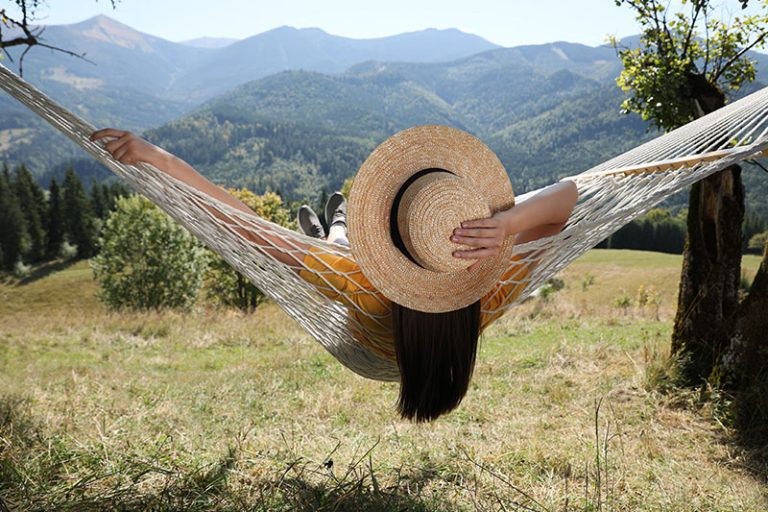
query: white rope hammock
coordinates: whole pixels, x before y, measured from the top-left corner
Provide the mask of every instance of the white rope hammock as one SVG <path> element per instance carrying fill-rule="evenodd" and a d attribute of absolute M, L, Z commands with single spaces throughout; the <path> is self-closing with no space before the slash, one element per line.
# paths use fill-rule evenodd
<path fill-rule="evenodd" d="M 305 244 L 313 247 L 313 254 L 328 254 L 352 259 L 348 248 L 310 238 L 230 207 L 146 164 L 130 166 L 117 163 L 101 145 L 88 140 L 95 128 L 61 107 L 0 64 L 0 87 L 38 114 L 160 207 L 274 300 L 343 364 L 364 377 L 381 380 L 399 380 L 397 365 L 386 349 L 371 342 L 377 338 L 371 326 L 387 329 L 388 316 L 374 316 L 359 307 L 351 294 L 369 294 L 373 300 L 382 300 L 373 291 L 337 289 L 339 271 L 331 269 L 308 269 L 326 285 L 321 289 L 303 280 L 293 268 L 279 262 L 267 254 L 265 245 L 254 242 L 246 234 L 257 233 L 260 239 L 281 239 L 287 248 L 271 244 L 271 249 L 293 253 L 300 262 L 307 252 L 299 248 Z M 557 235 L 515 247 L 515 254 L 526 256 L 510 264 L 510 270 L 520 269 L 520 262 L 532 263 L 530 272 L 513 272 L 495 288 L 505 295 L 496 309 L 482 312 L 495 318 L 523 300 L 547 279 L 631 220 L 645 213 L 661 201 L 697 181 L 741 160 L 768 150 L 768 87 L 710 114 L 580 174 L 566 178 L 575 182 L 579 191 L 579 201 L 564 230 Z M 330 300 L 322 291 L 339 295 L 343 302 Z M 517 197 L 518 203 L 537 193 L 533 191 Z"/>

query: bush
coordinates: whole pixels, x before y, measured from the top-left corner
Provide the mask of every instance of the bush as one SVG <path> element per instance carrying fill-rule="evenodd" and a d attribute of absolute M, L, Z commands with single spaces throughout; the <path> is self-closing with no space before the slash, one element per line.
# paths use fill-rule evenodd
<path fill-rule="evenodd" d="M 768 243 L 768 231 L 764 231 L 756 234 L 750 238 L 748 244 L 748 248 L 749 252 L 761 254 Z"/>
<path fill-rule="evenodd" d="M 190 234 L 147 200 L 138 196 L 118 198 L 116 208 L 106 221 L 99 243 L 101 250 L 91 263 L 95 277 L 101 287 L 97 295 L 111 309 L 126 308 L 140 310 L 171 308 L 189 308 L 194 302 L 201 286 L 206 265 L 205 253 L 202 248 Z"/>
<path fill-rule="evenodd" d="M 632 304 L 631 298 L 628 295 L 624 294 L 614 299 L 614 305 L 626 316 Z"/>
<path fill-rule="evenodd" d="M 223 306 L 234 307 L 246 312 L 252 311 L 262 302 L 266 299 L 265 295 L 244 276 L 231 267 L 224 259 L 211 252 L 211 261 L 206 278 L 206 295 Z M 291 218 L 290 211 L 284 206 L 280 196 L 272 192 L 268 192 L 262 195 L 257 195 L 246 189 L 235 190 L 230 188 L 229 192 L 251 208 L 256 214 L 265 219 L 293 230 L 295 226 Z"/>
<path fill-rule="evenodd" d="M 553 276 L 546 280 L 544 284 L 539 288 L 538 295 L 539 299 L 543 302 L 548 302 L 551 300 L 554 293 L 564 288 L 565 284 L 561 278 Z"/>
<path fill-rule="evenodd" d="M 31 266 L 24 263 L 19 259 L 15 264 L 13 270 L 13 275 L 18 278 L 21 279 L 25 278 L 29 276 L 31 272 Z"/>
<path fill-rule="evenodd" d="M 77 256 L 78 249 L 76 245 L 71 244 L 67 241 L 61 242 L 58 252 L 58 257 L 63 260 L 71 260 Z"/>

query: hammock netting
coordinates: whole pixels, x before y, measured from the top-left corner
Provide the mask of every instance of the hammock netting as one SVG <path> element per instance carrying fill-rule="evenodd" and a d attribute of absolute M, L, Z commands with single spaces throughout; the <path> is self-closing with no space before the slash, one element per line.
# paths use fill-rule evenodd
<path fill-rule="evenodd" d="M 339 272 L 331 268 L 309 270 L 324 284 L 325 289 L 308 283 L 298 275 L 297 268 L 281 263 L 267 253 L 267 249 L 290 253 L 301 263 L 309 245 L 314 254 L 328 254 L 353 259 L 348 248 L 310 238 L 231 207 L 146 164 L 128 166 L 115 161 L 100 143 L 90 141 L 89 136 L 96 129 L 60 106 L 4 67 L 0 65 L 0 87 L 39 115 L 161 208 L 275 301 L 341 363 L 362 376 L 373 379 L 391 381 L 400 379 L 396 362 L 372 348 L 366 325 L 388 322 L 386 317 L 377 318 L 362 309 L 351 311 L 359 301 L 349 297 L 349 293 L 375 293 L 359 290 L 335 289 Z M 531 272 L 512 273 L 494 289 L 510 295 L 498 309 L 483 312 L 496 318 L 525 299 L 550 277 L 633 219 L 642 215 L 669 196 L 714 173 L 768 149 L 768 87 L 582 173 L 569 177 L 578 186 L 579 200 L 565 228 L 558 235 L 515 246 L 517 260 L 509 263 L 519 269 L 520 261 L 530 264 Z M 327 298 L 329 292 L 341 295 L 344 303 Z M 517 197 L 518 203 L 538 193 L 532 191 Z M 281 240 L 279 245 L 268 240 Z"/>

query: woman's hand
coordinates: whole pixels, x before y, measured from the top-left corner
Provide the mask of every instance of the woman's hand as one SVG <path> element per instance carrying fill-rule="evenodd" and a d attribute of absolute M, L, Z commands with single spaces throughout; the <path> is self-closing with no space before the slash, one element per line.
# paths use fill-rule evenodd
<path fill-rule="evenodd" d="M 164 150 L 144 140 L 130 132 L 111 128 L 95 131 L 90 138 L 93 141 L 105 139 L 112 139 L 105 143 L 105 149 L 112 155 L 114 159 L 124 164 L 131 165 L 141 162 L 145 162 L 153 165 L 158 168 L 163 169 L 167 167 L 168 161 L 173 156 Z"/>
<path fill-rule="evenodd" d="M 472 249 L 457 251 L 453 252 L 454 257 L 465 259 L 473 259 L 478 260 L 466 269 L 472 270 L 481 263 L 483 259 L 498 255 L 502 245 L 507 236 L 507 222 L 504 217 L 504 212 L 498 212 L 491 217 L 463 222 L 460 228 L 455 229 L 451 238 L 452 242 L 470 246 Z"/>
<path fill-rule="evenodd" d="M 536 194 L 516 204 L 507 210 L 495 213 L 492 217 L 463 222 L 461 227 L 454 230 L 451 241 L 473 247 L 468 250 L 455 251 L 453 255 L 458 258 L 477 259 L 467 270 L 473 270 L 483 259 L 498 255 L 506 237 L 514 236 L 516 244 L 521 244 L 558 234 L 566 224 L 578 199 L 578 188 L 572 180 L 563 180 L 541 190 Z"/>

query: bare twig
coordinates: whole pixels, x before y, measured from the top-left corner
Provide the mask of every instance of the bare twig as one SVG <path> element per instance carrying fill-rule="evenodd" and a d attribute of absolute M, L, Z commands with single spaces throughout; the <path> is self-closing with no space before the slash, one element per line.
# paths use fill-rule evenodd
<path fill-rule="evenodd" d="M 495 472 L 488 467 L 476 461 L 462 448 L 462 452 L 469 462 L 470 462 L 482 471 L 485 471 L 503 483 L 535 505 L 546 512 L 550 510 L 527 493 L 515 485 L 505 477 Z M 527 511 L 533 512 L 537 512 L 537 511 L 523 504 L 515 503 L 515 505 Z"/>
<path fill-rule="evenodd" d="M 705 10 L 705 17 L 706 15 L 706 3 L 694 1 L 692 7 L 693 12 L 691 18 L 691 22 L 685 41 L 681 55 L 681 58 L 685 59 L 688 51 L 692 36 L 696 26 L 697 20 L 702 8 Z"/>
<path fill-rule="evenodd" d="M 31 45 L 28 45 L 24 50 L 21 55 L 19 59 L 19 76 L 23 76 L 23 62 L 25 57 L 29 51 L 32 47 Z"/>
<path fill-rule="evenodd" d="M 595 436 L 595 460 L 596 466 L 595 483 L 595 487 L 597 498 L 597 510 L 601 510 L 602 506 L 601 485 L 602 476 L 601 473 L 600 439 L 599 424 L 599 417 L 601 405 L 604 397 L 600 397 L 600 399 L 596 401 L 594 418 L 595 426 L 594 430 Z"/>
<path fill-rule="evenodd" d="M 8 15 L 6 9 L 0 9 L 0 48 L 8 59 L 12 62 L 15 62 L 7 48 L 18 46 L 26 46 L 19 59 L 19 75 L 23 77 L 23 65 L 24 59 L 33 46 L 39 46 L 74 57 L 82 59 L 92 64 L 93 62 L 85 58 L 85 53 L 79 53 L 43 42 L 42 35 L 44 31 L 44 27 L 36 27 L 30 24 L 35 21 L 34 12 L 30 10 L 30 6 L 28 0 L 22 0 L 16 3 L 21 10 L 21 19 L 16 19 Z M 9 28 L 15 28 L 21 31 L 23 34 L 8 40 L 3 40 L 2 26 Z M 110 0 L 110 3 L 114 9 L 118 0 Z M 31 2 L 32 9 L 38 6 L 38 2 Z"/>
<path fill-rule="evenodd" d="M 710 61 L 710 40 L 709 36 L 708 15 L 708 11 L 705 11 L 704 14 L 705 38 L 705 57 L 704 64 L 703 75 L 706 76 L 708 68 Z"/>
<path fill-rule="evenodd" d="M 768 173 L 768 168 L 767 168 L 762 164 L 756 160 L 752 159 L 747 159 L 749 160 L 744 160 L 744 162 L 751 164 L 759 168 Z"/>

